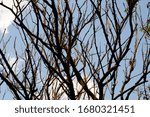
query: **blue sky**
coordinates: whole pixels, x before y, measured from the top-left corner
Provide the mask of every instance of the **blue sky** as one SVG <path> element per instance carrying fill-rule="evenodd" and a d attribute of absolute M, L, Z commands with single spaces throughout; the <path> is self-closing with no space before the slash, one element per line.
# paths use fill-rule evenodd
<path fill-rule="evenodd" d="M 15 37 L 19 38 L 18 36 L 19 34 L 17 30 L 13 24 L 12 26 L 14 17 L 11 13 L 11 12 L 0 6 L 0 38 L 2 35 L 4 30 L 6 29 L 6 33 L 5 37 L 6 41 L 11 35 L 11 39 L 10 42 L 13 42 L 11 43 L 9 43 L 7 49 L 6 55 L 9 59 L 10 64 L 13 64 L 15 60 L 14 51 L 12 51 L 13 45 L 12 43 L 14 42 Z M 144 21 L 147 17 L 147 11 L 146 4 L 150 1 L 148 0 L 142 0 L 140 1 L 141 9 L 141 13 Z M 23 50 L 22 45 L 22 41 L 17 41 L 17 50 L 21 52 Z M 8 5 L 9 7 L 13 7 L 13 3 L 12 1 L 14 0 L 3 0 L 3 3 Z M 136 69 L 135 74 L 139 73 L 140 70 L 141 72 L 142 64 L 139 64 L 136 67 Z M 142 62 L 142 58 L 141 53 L 139 53 L 137 54 L 139 59 L 138 58 L 139 63 L 140 63 L 141 60 Z M 128 26 L 127 29 L 124 31 L 127 31 L 127 32 L 123 33 L 122 37 L 126 37 L 127 33 L 128 34 Z M 121 10 L 123 6 L 122 4 L 122 0 L 119 1 L 121 2 L 117 2 L 120 4 L 120 8 Z M 121 71 L 119 75 L 121 78 L 123 74 L 122 68 Z M 139 33 L 139 37 L 141 37 L 141 35 L 143 34 Z M 23 5 L 26 3 L 24 2 L 22 5 Z M 21 61 L 20 59 L 20 63 L 21 65 Z M 8 94 L 8 98 L 9 100 L 9 96 Z M 101 43 L 100 41 L 99 43 Z M 2 46 L 1 44 L 0 46 Z M 131 56 L 130 54 L 129 56 Z M 1 95 L 0 97 L 1 99 Z M 142 46 L 141 47 L 142 49 Z M 133 97 L 134 99 L 134 96 Z"/>

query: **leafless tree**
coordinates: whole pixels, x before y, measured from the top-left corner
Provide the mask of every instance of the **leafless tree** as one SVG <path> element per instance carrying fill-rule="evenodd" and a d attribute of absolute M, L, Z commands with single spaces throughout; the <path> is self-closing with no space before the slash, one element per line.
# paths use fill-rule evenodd
<path fill-rule="evenodd" d="M 127 100 L 133 97 L 136 99 L 148 99 L 149 93 L 147 89 L 149 84 L 150 69 L 149 68 L 150 60 L 149 37 L 148 38 L 149 31 L 145 24 L 147 20 L 147 26 L 149 26 L 149 9 L 147 6 L 147 14 L 146 21 L 143 17 L 140 6 L 140 1 L 136 0 L 131 0 L 132 2 L 127 1 L 109 0 L 32 0 L 28 1 L 22 6 L 21 4 L 24 0 L 14 0 L 14 4 L 13 7 L 9 7 L 1 1 L 0 6 L 10 10 L 15 17 L 13 26 L 17 29 L 19 35 L 17 37 L 13 37 L 13 35 L 8 39 L 5 38 L 5 31 L 1 39 L 0 57 L 0 64 L 2 69 L 0 73 L 1 82 L 0 86 L 8 88 L 7 92 L 1 93 L 0 95 L 3 95 L 3 99 L 8 98 L 4 95 L 7 93 L 11 94 L 14 99 L 36 100 L 41 99 L 72 99 L 70 100 L 86 99 L 101 100 L 108 99 L 117 100 L 115 99 Z M 12 45 L 14 45 L 12 50 L 16 58 L 12 65 L 10 64 L 8 55 L 8 44 L 14 40 Z M 142 90 L 142 94 L 144 98 L 140 98 L 138 89 Z M 20 43 L 22 51 L 20 52 L 18 46 Z M 18 70 L 18 64 L 22 64 L 21 65 Z"/>

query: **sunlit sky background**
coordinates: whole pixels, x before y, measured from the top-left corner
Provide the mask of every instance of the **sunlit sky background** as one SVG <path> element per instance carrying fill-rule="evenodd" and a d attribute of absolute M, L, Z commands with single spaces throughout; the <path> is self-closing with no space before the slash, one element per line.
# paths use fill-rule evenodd
<path fill-rule="evenodd" d="M 13 25 L 13 21 L 14 17 L 11 12 L 0 6 L 0 38 L 1 38 L 4 31 L 4 30 L 6 31 L 5 38 L 9 38 L 10 36 L 14 37 L 18 35 L 18 31 L 17 30 Z M 147 18 L 147 10 L 146 6 L 149 1 L 150 0 L 140 0 L 141 10 L 144 20 L 145 19 Z M 11 50 L 13 46 L 14 45 L 9 45 L 9 48 L 7 50 L 7 55 L 5 56 L 8 56 L 10 65 L 14 63 L 15 59 L 16 59 L 14 55 L 11 51 Z M 13 8 L 13 0 L 3 0 L 3 2 L 3 3 L 8 5 L 8 6 Z M 17 47 L 21 50 L 20 51 L 22 50 L 21 45 L 21 43 L 19 47 Z M 121 4 L 119 5 L 122 5 L 122 0 L 119 0 Z M 137 68 L 137 71 L 134 71 L 138 73 L 139 72 Z M 142 57 L 138 57 L 141 59 L 142 59 Z M 141 67 L 139 64 L 139 68 Z M 1 100 L 1 96 L 0 94 L 0 98 Z M 8 98 L 9 100 L 9 96 L 8 94 Z M 25 2 L 22 4 L 23 5 Z M 0 0 L 1 2 L 2 0 Z M 0 68 L 1 70 L 1 66 Z M 20 62 L 21 64 L 21 61 Z"/>

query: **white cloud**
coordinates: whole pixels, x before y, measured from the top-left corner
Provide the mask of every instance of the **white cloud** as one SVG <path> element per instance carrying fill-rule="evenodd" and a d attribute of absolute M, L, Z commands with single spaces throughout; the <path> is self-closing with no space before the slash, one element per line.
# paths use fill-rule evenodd
<path fill-rule="evenodd" d="M 8 32 L 8 28 L 12 23 L 15 17 L 13 17 L 15 16 L 11 13 L 12 12 L 7 9 L 1 6 L 0 7 L 0 32 L 3 32 L 6 28 L 6 34 Z M 1 0 L 0 2 L 4 2 L 2 3 L 8 6 L 8 7 L 13 8 L 13 0 Z M 23 2 L 22 5 L 23 6 L 26 2 Z"/>
<path fill-rule="evenodd" d="M 90 79 L 90 81 L 89 79 L 86 75 L 86 77 L 82 75 L 84 81 L 87 81 L 88 79 L 88 82 L 86 83 L 89 90 L 90 90 L 97 98 L 98 94 L 97 92 L 98 88 L 97 84 L 95 84 L 94 80 Z M 80 94 L 80 99 L 89 99 L 88 95 L 86 93 L 83 89 L 81 85 L 79 83 L 76 78 L 73 80 L 75 91 L 76 96 L 81 90 L 82 92 L 81 96 Z"/>
<path fill-rule="evenodd" d="M 0 32 L 2 32 L 6 29 L 7 32 L 7 28 L 9 27 L 9 24 L 10 26 L 14 18 L 13 14 L 8 10 L 5 8 L 1 6 L 0 7 Z M 13 4 L 13 0 L 3 0 L 3 3 L 6 4 L 6 2 L 8 6 L 11 7 Z"/>
<path fill-rule="evenodd" d="M 18 60 L 16 59 L 16 57 L 12 57 L 8 60 L 8 62 L 11 67 L 13 66 L 12 70 L 13 69 L 13 71 L 16 73 L 16 72 L 18 72 L 21 67 L 23 63 L 23 60 L 22 59 L 18 59 Z M 17 60 L 17 61 L 16 60 Z"/>
<path fill-rule="evenodd" d="M 12 57 L 8 56 L 5 58 L 8 58 L 8 62 L 10 66 L 11 66 L 13 71 L 16 73 L 18 73 L 20 69 L 21 69 L 23 64 L 24 64 L 24 61 L 21 59 L 19 58 L 18 60 L 16 57 Z M 5 75 L 5 71 L 2 65 L 0 63 L 0 73 L 4 73 Z M 7 68 L 5 64 L 4 65 L 7 71 L 8 70 L 9 71 Z"/>
<path fill-rule="evenodd" d="M 53 99 L 67 100 L 68 98 L 68 97 L 64 91 L 64 89 L 60 88 L 61 84 L 60 84 L 59 80 L 56 79 L 56 80 L 53 81 L 53 79 L 49 88 L 50 90 L 51 88 L 50 93 L 50 98 Z M 78 95 L 78 99 L 82 100 L 83 99 L 89 99 L 89 97 L 82 87 L 79 83 L 75 77 L 73 80 L 75 95 Z M 87 84 L 88 89 L 97 97 L 98 97 L 98 92 L 95 92 L 98 90 L 98 86 L 94 83 L 92 79 L 90 79 Z M 83 74 L 82 76 L 84 80 L 86 80 L 89 78 L 84 78 Z M 47 93 L 46 91 L 45 93 Z"/>

